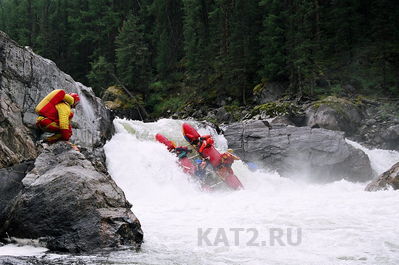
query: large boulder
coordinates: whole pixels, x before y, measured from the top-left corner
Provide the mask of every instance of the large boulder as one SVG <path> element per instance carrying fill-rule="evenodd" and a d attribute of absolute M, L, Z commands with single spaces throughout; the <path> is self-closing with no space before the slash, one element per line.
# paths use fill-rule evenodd
<path fill-rule="evenodd" d="M 21 190 L 23 189 L 22 180 L 25 176 L 33 167 L 33 161 L 29 161 L 18 164 L 11 167 L 5 168 L 0 169 L 0 195 L 1 193 L 0 200 L 0 224 L 4 223 L 6 215 L 6 209 L 10 202 L 14 200 Z"/>
<path fill-rule="evenodd" d="M 307 121 L 306 125 L 313 128 L 323 128 L 331 130 L 340 131 L 344 131 L 348 135 L 353 135 L 358 129 L 362 121 L 364 114 L 360 107 L 348 100 L 342 98 L 338 98 L 331 96 L 325 99 L 315 102 L 306 110 Z"/>
<path fill-rule="evenodd" d="M 143 235 L 139 221 L 130 210 L 131 206 L 125 197 L 123 192 L 115 183 L 110 176 L 96 171 L 92 164 L 80 153 L 72 149 L 70 145 L 64 142 L 59 142 L 45 148 L 35 161 L 34 168 L 21 180 L 20 176 L 15 176 L 16 187 L 22 186 L 18 194 L 11 199 L 3 215 L 4 222 L 0 223 L 0 233 L 4 236 L 5 231 L 10 236 L 24 238 L 40 238 L 50 250 L 75 252 L 90 251 L 101 248 L 125 245 L 137 247 L 142 243 Z"/>
<path fill-rule="evenodd" d="M 234 149 L 243 160 L 250 161 L 257 161 L 264 164 L 266 167 L 277 170 L 281 175 L 289 177 L 305 177 L 320 182 L 325 182 L 346 179 L 352 181 L 366 181 L 372 179 L 372 171 L 368 157 L 363 151 L 357 149 L 346 143 L 343 133 L 319 128 L 284 126 L 273 128 L 265 121 L 253 121 L 235 123 L 228 126 L 225 131 L 225 136 L 228 142 L 229 147 Z"/>
<path fill-rule="evenodd" d="M 399 189 L 399 162 L 394 165 L 387 171 L 382 174 L 377 178 L 367 185 L 365 190 L 368 191 L 373 191 L 386 190 L 390 188 L 397 190 Z"/>
<path fill-rule="evenodd" d="M 395 125 L 388 127 L 386 130 L 381 133 L 381 137 L 384 141 L 385 146 L 383 146 L 387 149 L 398 150 L 399 148 L 399 125 Z"/>
<path fill-rule="evenodd" d="M 127 245 L 137 247 L 141 244 L 143 235 L 138 220 L 130 210 L 131 206 L 120 189 L 108 174 L 105 165 L 105 156 L 102 148 L 106 140 L 112 136 L 114 130 L 111 113 L 94 94 L 92 89 L 74 81 L 70 76 L 60 71 L 54 63 L 33 53 L 29 48 L 20 46 L 9 38 L 6 34 L 0 32 L 0 170 L 0 239 L 7 235 L 16 237 L 39 238 L 52 250 L 62 250 L 74 252 L 89 251 L 100 248 Z M 72 151 L 70 145 L 62 142 L 43 149 L 36 142 L 40 133 L 35 129 L 35 107 L 50 91 L 61 88 L 69 92 L 77 92 L 80 96 L 81 102 L 76 109 L 73 121 L 74 130 L 71 141 L 80 145 L 81 152 Z"/>
<path fill-rule="evenodd" d="M 64 89 L 68 92 L 77 92 L 81 98 L 81 102 L 76 109 L 74 120 L 78 127 L 74 129 L 74 133 L 71 140 L 80 145 L 91 150 L 104 144 L 105 140 L 110 138 L 114 130 L 110 111 L 104 107 L 100 99 L 96 97 L 91 89 L 75 81 L 68 75 L 59 70 L 55 63 L 32 52 L 29 48 L 20 46 L 4 33 L 0 31 L 0 121 L 1 125 L 0 132 L 0 168 L 19 163 L 25 160 L 34 159 L 38 154 L 34 144 L 38 134 L 35 128 L 35 120 L 37 116 L 34 112 L 35 106 L 50 92 L 55 89 Z"/>

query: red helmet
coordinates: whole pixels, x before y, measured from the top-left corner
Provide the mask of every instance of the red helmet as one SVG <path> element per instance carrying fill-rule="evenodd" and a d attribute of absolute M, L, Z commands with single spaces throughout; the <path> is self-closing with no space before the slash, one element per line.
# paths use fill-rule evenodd
<path fill-rule="evenodd" d="M 75 107 L 80 100 L 80 98 L 78 94 L 76 93 L 70 93 L 69 95 L 73 97 L 74 101 L 74 104 L 73 104 Z"/>
<path fill-rule="evenodd" d="M 214 142 L 213 138 L 209 137 L 211 138 L 206 139 L 207 144 L 209 145 L 213 145 L 214 143 Z"/>

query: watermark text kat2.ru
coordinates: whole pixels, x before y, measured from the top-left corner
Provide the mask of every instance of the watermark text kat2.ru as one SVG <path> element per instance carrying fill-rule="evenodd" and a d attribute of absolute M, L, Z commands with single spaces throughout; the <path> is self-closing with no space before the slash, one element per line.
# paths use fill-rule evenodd
<path fill-rule="evenodd" d="M 279 246 L 299 246 L 302 242 L 302 228 L 269 228 L 265 229 L 253 228 L 198 228 L 197 231 L 198 246 L 255 246 L 253 247 L 264 246 L 270 247 Z"/>

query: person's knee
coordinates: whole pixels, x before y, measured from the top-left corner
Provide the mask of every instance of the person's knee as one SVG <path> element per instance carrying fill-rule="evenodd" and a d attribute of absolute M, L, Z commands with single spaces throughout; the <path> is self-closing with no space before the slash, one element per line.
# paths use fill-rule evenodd
<path fill-rule="evenodd" d="M 43 131 L 48 132 L 58 132 L 60 131 L 59 126 L 56 122 L 44 117 L 39 116 L 37 119 L 37 121 L 36 126 Z"/>

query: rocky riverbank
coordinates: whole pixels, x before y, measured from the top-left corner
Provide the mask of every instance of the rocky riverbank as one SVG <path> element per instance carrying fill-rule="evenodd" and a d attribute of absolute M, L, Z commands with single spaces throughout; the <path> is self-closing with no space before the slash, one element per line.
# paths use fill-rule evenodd
<path fill-rule="evenodd" d="M 213 124 L 218 127 L 237 122 L 256 120 L 267 120 L 272 127 L 287 126 L 321 128 L 336 131 L 344 132 L 345 137 L 356 141 L 371 148 L 377 148 L 395 150 L 399 151 L 399 100 L 385 99 L 378 99 L 359 95 L 327 96 L 320 99 L 301 99 L 293 98 L 271 91 L 270 95 L 266 93 L 267 89 L 255 97 L 255 102 L 246 106 L 227 105 L 217 108 L 210 108 L 205 105 L 198 106 L 188 105 L 175 114 L 171 115 L 171 118 L 185 119 L 190 117 L 197 120 L 205 120 Z"/>
<path fill-rule="evenodd" d="M 382 174 L 377 178 L 367 185 L 366 190 L 367 191 L 375 191 L 391 189 L 398 190 L 399 188 L 399 162 L 394 165 L 387 171 Z"/>
<path fill-rule="evenodd" d="M 42 244 L 51 250 L 73 252 L 83 252 L 126 245 L 139 248 L 143 240 L 143 234 L 139 221 L 130 210 L 132 205 L 126 200 L 123 192 L 107 173 L 105 165 L 105 156 L 102 148 L 106 140 L 112 136 L 114 130 L 112 121 L 113 117 L 111 113 L 95 95 L 91 89 L 75 81 L 68 75 L 59 70 L 53 62 L 35 54 L 28 48 L 19 46 L 4 33 L 0 32 L 0 148 L 0 238 L 17 237 L 39 239 Z M 53 89 L 64 89 L 68 92 L 80 93 L 81 102 L 76 109 L 74 119 L 74 133 L 71 141 L 79 145 L 82 152 L 73 151 L 67 143 L 58 143 L 50 146 L 37 144 L 40 134 L 35 128 L 35 114 L 34 109 L 38 102 Z"/>
<path fill-rule="evenodd" d="M 362 144 L 369 148 L 378 148 L 399 151 L 399 101 L 388 99 L 378 99 L 356 95 L 352 93 L 341 95 L 340 97 L 330 96 L 319 99 L 302 99 L 290 98 L 278 92 L 278 86 L 269 86 L 256 94 L 254 105 L 243 107 L 228 105 L 215 109 L 209 109 L 204 105 L 198 108 L 188 105 L 179 112 L 172 115 L 171 118 L 183 118 L 192 117 L 197 120 L 204 120 L 212 124 L 225 135 L 231 148 L 245 160 L 250 161 L 256 161 L 268 168 L 276 170 L 283 176 L 294 177 L 305 175 L 312 180 L 320 182 L 325 182 L 343 179 L 354 181 L 368 181 L 377 175 L 372 171 L 367 155 L 362 151 L 353 147 L 344 140 L 346 138 Z"/>

